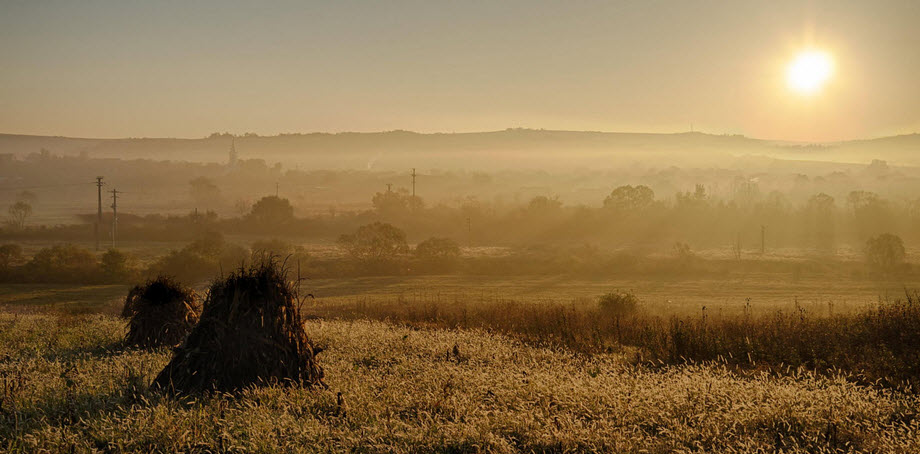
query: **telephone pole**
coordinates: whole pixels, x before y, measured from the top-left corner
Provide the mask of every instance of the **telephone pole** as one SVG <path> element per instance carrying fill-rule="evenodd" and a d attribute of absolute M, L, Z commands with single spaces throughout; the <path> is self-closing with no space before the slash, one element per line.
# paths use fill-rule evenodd
<path fill-rule="evenodd" d="M 412 168 L 411 176 L 412 180 L 412 197 L 414 198 L 416 195 L 416 169 Z"/>
<path fill-rule="evenodd" d="M 761 227 L 761 254 L 764 255 L 765 253 L 765 227 L 763 224 Z"/>
<path fill-rule="evenodd" d="M 114 250 L 116 246 L 117 224 L 118 219 L 117 216 L 117 200 L 119 192 L 116 188 L 111 191 L 113 202 L 111 206 L 113 210 L 112 236 L 112 247 Z"/>
<path fill-rule="evenodd" d="M 280 185 L 277 181 L 276 183 L 276 197 L 279 197 L 279 189 Z"/>
<path fill-rule="evenodd" d="M 97 176 L 96 178 L 97 192 L 98 204 L 97 219 L 94 228 L 95 250 L 98 251 L 100 247 L 99 229 L 102 222 L 102 206 L 101 199 L 102 201 L 101 189 L 103 185 L 103 176 Z"/>

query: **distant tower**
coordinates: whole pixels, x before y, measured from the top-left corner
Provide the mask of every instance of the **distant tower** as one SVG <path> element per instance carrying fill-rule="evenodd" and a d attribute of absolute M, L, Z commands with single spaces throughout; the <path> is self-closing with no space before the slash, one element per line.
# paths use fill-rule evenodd
<path fill-rule="evenodd" d="M 229 156 L 228 165 L 231 168 L 236 168 L 238 161 L 238 156 L 237 152 L 235 148 L 235 138 L 231 138 L 231 144 L 229 152 Z"/>

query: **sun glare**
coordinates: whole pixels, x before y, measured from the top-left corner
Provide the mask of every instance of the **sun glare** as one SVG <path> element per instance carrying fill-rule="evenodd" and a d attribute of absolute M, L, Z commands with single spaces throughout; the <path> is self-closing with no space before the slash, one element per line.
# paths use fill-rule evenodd
<path fill-rule="evenodd" d="M 788 87 L 797 93 L 804 95 L 812 95 L 818 93 L 833 74 L 834 70 L 834 63 L 832 58 L 827 52 L 812 50 L 800 52 L 788 66 L 786 74 Z"/>

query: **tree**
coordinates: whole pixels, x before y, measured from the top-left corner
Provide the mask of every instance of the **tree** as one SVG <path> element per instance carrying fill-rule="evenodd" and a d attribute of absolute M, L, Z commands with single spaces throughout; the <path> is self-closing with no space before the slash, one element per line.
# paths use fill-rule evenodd
<path fill-rule="evenodd" d="M 276 196 L 266 196 L 255 203 L 252 207 L 248 217 L 258 225 L 264 227 L 274 227 L 291 223 L 294 219 L 293 208 L 288 199 L 281 198 Z"/>
<path fill-rule="evenodd" d="M 540 196 L 536 196 L 529 201 L 527 208 L 528 212 L 537 214 L 552 213 L 558 212 L 562 208 L 562 203 L 557 196 L 552 197 Z"/>
<path fill-rule="evenodd" d="M 865 251 L 866 259 L 869 266 L 874 270 L 885 273 L 893 271 L 899 267 L 904 261 L 905 255 L 905 249 L 901 238 L 892 234 L 885 233 L 871 238 L 866 242 Z"/>
<path fill-rule="evenodd" d="M 408 215 L 413 211 L 418 210 L 424 207 L 424 203 L 420 197 L 410 195 L 407 189 L 403 188 L 398 188 L 393 191 L 377 192 L 372 198 L 372 203 L 376 212 L 382 217 L 389 219 L 399 218 Z"/>
<path fill-rule="evenodd" d="M 132 266 L 133 258 L 127 254 L 116 249 L 109 249 L 100 257 L 100 268 L 107 282 L 125 282 L 130 278 L 134 271 Z"/>
<path fill-rule="evenodd" d="M 0 269 L 4 269 L 10 267 L 20 260 L 22 253 L 22 248 L 18 244 L 10 243 L 8 244 L 0 245 Z"/>
<path fill-rule="evenodd" d="M 45 282 L 91 282 L 98 279 L 99 264 L 94 253 L 90 251 L 71 244 L 62 244 L 39 250 L 26 265 L 29 275 L 33 279 Z"/>
<path fill-rule="evenodd" d="M 630 185 L 626 185 L 615 188 L 611 193 L 603 202 L 605 208 L 608 208 L 625 211 L 633 211 L 643 209 L 649 207 L 654 201 L 654 191 L 645 185 L 638 185 L 634 187 Z"/>
<path fill-rule="evenodd" d="M 847 202 L 853 212 L 856 228 L 861 238 L 866 238 L 874 234 L 887 231 L 893 222 L 892 215 L 889 207 L 887 201 L 878 196 L 875 192 L 861 191 L 853 191 L 848 194 Z"/>
<path fill-rule="evenodd" d="M 414 252 L 416 256 L 424 260 L 439 261 L 449 261 L 457 259 L 460 255 L 460 249 L 458 245 L 453 239 L 433 237 L 421 242 L 417 245 Z"/>
<path fill-rule="evenodd" d="M 221 196 L 220 190 L 211 179 L 204 177 L 198 177 L 189 181 L 190 189 L 190 195 L 196 205 L 208 206 L 219 203 Z"/>
<path fill-rule="evenodd" d="M 835 223 L 834 216 L 836 208 L 834 198 L 824 193 L 820 193 L 811 197 L 808 201 L 805 208 L 806 227 L 813 245 L 823 254 L 833 254 L 835 251 Z"/>
<path fill-rule="evenodd" d="M 341 235 L 338 240 L 338 244 L 345 249 L 348 254 L 363 261 L 386 261 L 409 252 L 405 233 L 391 224 L 376 222 L 359 227 L 354 234 Z"/>
<path fill-rule="evenodd" d="M 19 229 L 24 229 L 27 218 L 32 215 L 32 208 L 30 204 L 22 201 L 18 201 L 9 207 L 8 211 L 9 215 L 8 223 L 13 227 Z"/>

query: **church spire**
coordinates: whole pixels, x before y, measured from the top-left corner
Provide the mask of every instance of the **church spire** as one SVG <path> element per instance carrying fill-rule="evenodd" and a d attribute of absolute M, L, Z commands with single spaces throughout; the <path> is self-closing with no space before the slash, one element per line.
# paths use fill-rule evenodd
<path fill-rule="evenodd" d="M 235 138 L 231 137 L 231 143 L 229 153 L 229 157 L 228 166 L 234 169 L 237 165 L 238 160 L 238 156 L 237 152 L 235 148 Z"/>

